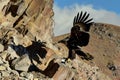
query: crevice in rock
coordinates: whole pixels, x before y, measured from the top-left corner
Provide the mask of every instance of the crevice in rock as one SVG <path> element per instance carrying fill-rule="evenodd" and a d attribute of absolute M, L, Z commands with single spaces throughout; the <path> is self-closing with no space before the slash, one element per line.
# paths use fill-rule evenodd
<path fill-rule="evenodd" d="M 54 63 L 54 60 L 52 60 L 49 64 L 48 66 L 42 73 L 51 78 L 52 78 L 58 69 L 59 68 L 59 64 L 58 63 Z"/>
<path fill-rule="evenodd" d="M 14 22 L 13 27 L 13 28 L 23 19 L 23 15 L 25 14 L 23 14 Z"/>
<path fill-rule="evenodd" d="M 15 22 L 13 25 L 14 28 L 21 20 L 22 20 L 24 15 L 27 16 L 26 12 L 33 0 L 31 0 L 31 1 L 28 5 L 27 7 L 22 14 Z"/>

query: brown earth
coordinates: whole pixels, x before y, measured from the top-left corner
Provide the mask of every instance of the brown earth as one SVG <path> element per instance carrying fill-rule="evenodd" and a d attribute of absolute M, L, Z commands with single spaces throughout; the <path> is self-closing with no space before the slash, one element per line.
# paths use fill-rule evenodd
<path fill-rule="evenodd" d="M 89 44 L 87 46 L 83 47 L 81 47 L 81 50 L 87 54 L 89 54 L 93 56 L 95 58 L 91 61 L 86 61 L 91 65 L 96 65 L 100 68 L 102 72 L 106 74 L 110 77 L 115 80 L 119 80 L 120 78 L 120 51 L 120 26 L 117 26 L 109 24 L 98 23 L 94 23 L 91 27 L 90 30 L 89 34 L 90 34 Z M 53 41 L 57 42 L 63 40 L 67 37 L 69 37 L 69 34 L 63 34 L 65 35 L 58 36 L 54 38 L 53 37 Z"/>

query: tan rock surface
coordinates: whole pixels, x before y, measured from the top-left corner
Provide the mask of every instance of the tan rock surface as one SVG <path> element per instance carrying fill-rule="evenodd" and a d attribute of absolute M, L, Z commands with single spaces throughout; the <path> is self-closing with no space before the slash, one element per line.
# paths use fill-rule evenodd
<path fill-rule="evenodd" d="M 91 26 L 90 33 L 90 38 L 89 43 L 86 47 L 82 47 L 77 51 L 80 53 L 84 53 L 82 54 L 74 54 L 76 59 L 72 59 L 74 60 L 68 58 L 69 52 L 68 46 L 67 48 L 64 38 L 65 40 L 66 36 L 68 40 L 70 34 L 66 34 L 62 36 L 56 37 L 52 39 L 54 37 L 53 32 L 53 26 L 52 28 L 53 21 L 52 16 L 53 18 L 53 0 L 0 0 L 0 42 L 1 46 L 0 55 L 0 80 L 6 80 L 11 79 L 11 80 L 28 79 L 33 78 L 31 79 L 56 80 L 73 80 L 71 79 L 78 80 L 115 80 L 115 79 L 119 80 L 120 78 L 120 61 L 119 63 L 120 57 L 120 37 L 119 32 L 120 34 L 120 28 L 116 26 L 105 24 L 96 23 Z M 57 42 L 63 39 L 63 43 L 59 42 Z"/>

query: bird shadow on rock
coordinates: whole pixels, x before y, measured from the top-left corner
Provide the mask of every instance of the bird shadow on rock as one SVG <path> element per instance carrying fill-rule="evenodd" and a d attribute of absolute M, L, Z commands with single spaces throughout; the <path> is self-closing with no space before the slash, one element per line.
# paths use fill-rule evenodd
<path fill-rule="evenodd" d="M 40 58 L 43 58 L 41 59 L 45 58 L 45 57 L 47 53 L 46 48 L 45 50 L 45 45 L 41 42 L 32 41 L 32 45 L 31 45 L 27 47 L 26 48 L 27 52 L 28 51 L 30 59 L 32 59 L 36 61 L 36 62 L 40 64 L 41 62 L 40 63 Z M 33 63 L 32 60 L 31 62 Z"/>
<path fill-rule="evenodd" d="M 39 58 L 43 58 L 41 59 L 45 58 L 47 51 L 46 52 L 45 45 L 43 43 L 35 41 L 32 41 L 32 44 L 29 46 L 25 47 L 22 45 L 12 45 L 11 43 L 11 48 L 15 51 L 18 56 L 21 56 L 25 54 L 28 54 L 30 59 L 34 59 L 35 61 L 39 61 Z"/>
<path fill-rule="evenodd" d="M 34 65 L 33 61 L 37 62 L 38 64 L 42 64 L 41 63 L 40 59 L 46 58 L 45 57 L 47 53 L 46 48 L 45 50 L 45 45 L 43 43 L 36 41 L 32 41 L 32 44 L 29 46 L 25 47 L 22 45 L 14 45 L 12 44 L 10 45 L 12 49 L 16 52 L 17 55 L 21 57 L 22 56 L 26 54 L 28 54 L 30 60 L 33 65 Z"/>
<path fill-rule="evenodd" d="M 45 47 L 44 43 L 43 43 L 36 41 L 32 41 L 32 44 L 29 46 L 25 47 L 21 45 L 11 45 L 11 48 L 15 51 L 17 55 L 21 57 L 22 56 L 26 54 L 28 54 L 30 60 L 32 65 L 31 64 L 28 70 L 28 72 L 30 72 L 34 71 L 39 72 L 51 78 L 52 78 L 58 69 L 59 68 L 59 64 L 58 63 L 54 63 L 54 59 L 51 61 L 50 62 L 47 67 L 44 71 L 40 70 L 34 63 L 35 62 L 38 64 L 42 64 L 42 62 L 40 60 L 45 58 L 47 53 L 47 49 L 46 51 Z"/>

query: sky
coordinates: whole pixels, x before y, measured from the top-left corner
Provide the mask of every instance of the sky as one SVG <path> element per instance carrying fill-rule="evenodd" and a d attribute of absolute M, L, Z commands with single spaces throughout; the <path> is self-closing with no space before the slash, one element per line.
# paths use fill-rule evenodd
<path fill-rule="evenodd" d="M 94 21 L 94 22 L 107 23 L 120 26 L 120 4 L 119 6 L 120 0 L 54 0 L 54 5 L 53 9 L 55 14 L 54 17 L 54 32 L 55 36 L 56 36 L 70 32 L 71 26 L 72 28 L 72 24 L 74 17 L 75 16 L 76 16 L 78 12 L 83 11 L 83 12 L 88 11 L 86 12 L 90 13 L 90 17 L 92 17 Z"/>

